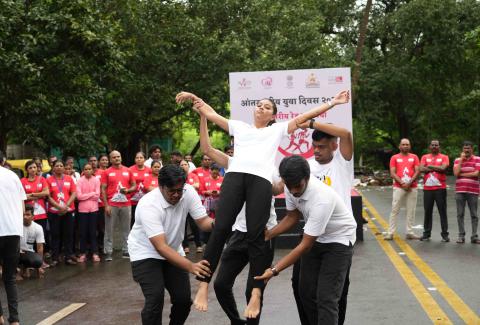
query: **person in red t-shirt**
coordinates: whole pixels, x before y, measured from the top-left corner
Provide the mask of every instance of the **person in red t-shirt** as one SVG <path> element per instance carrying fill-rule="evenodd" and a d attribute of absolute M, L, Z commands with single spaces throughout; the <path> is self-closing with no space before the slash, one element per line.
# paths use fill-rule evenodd
<path fill-rule="evenodd" d="M 454 174 L 457 178 L 456 183 L 455 195 L 457 211 L 457 219 L 459 231 L 457 242 L 461 244 L 465 243 L 465 233 L 464 220 L 465 204 L 468 203 L 471 217 L 472 228 L 471 243 L 476 244 L 480 244 L 480 240 L 477 233 L 478 223 L 477 206 L 478 208 L 478 198 L 480 190 L 480 184 L 479 180 L 480 172 L 480 157 L 475 156 L 473 155 L 474 147 L 473 143 L 469 141 L 465 141 L 463 144 L 463 150 L 460 157 L 455 160 L 453 170 Z"/>
<path fill-rule="evenodd" d="M 406 227 L 406 239 L 420 239 L 420 237 L 413 232 L 413 226 L 415 218 L 415 212 L 417 200 L 417 184 L 416 180 L 420 172 L 419 167 L 419 158 L 414 154 L 410 153 L 411 147 L 409 139 L 402 139 L 399 145 L 400 153 L 393 156 L 390 161 L 390 175 L 394 181 L 393 190 L 392 209 L 389 220 L 389 228 L 384 237 L 385 240 L 392 240 L 396 229 L 396 220 L 401 206 L 405 201 L 407 218 Z"/>
<path fill-rule="evenodd" d="M 42 226 L 45 238 L 47 240 L 49 234 L 47 231 L 47 211 L 45 199 L 48 199 L 49 193 L 48 185 L 46 179 L 43 177 L 38 175 L 38 166 L 34 160 L 30 160 L 26 162 L 25 166 L 28 176 L 21 179 L 21 182 L 27 196 L 27 200 L 24 204 L 31 204 L 34 208 L 33 214 L 34 216 L 34 221 L 38 224 Z M 50 244 L 48 240 L 48 249 Z"/>
<path fill-rule="evenodd" d="M 220 191 L 223 180 L 223 177 L 220 176 L 220 167 L 213 163 L 210 167 L 210 177 L 205 178 L 205 185 L 202 194 L 205 198 L 205 205 L 210 217 L 214 219 L 215 217 L 215 209 L 220 195 Z"/>
<path fill-rule="evenodd" d="M 135 159 L 135 164 L 129 168 L 132 174 L 137 186 L 136 190 L 130 195 L 131 209 L 131 219 L 130 228 L 132 227 L 135 221 L 135 212 L 138 202 L 141 198 L 147 191 L 145 185 L 145 181 L 149 179 L 151 175 L 151 168 L 146 166 L 145 165 L 145 154 L 142 152 L 137 152 Z"/>
<path fill-rule="evenodd" d="M 144 182 L 145 191 L 148 192 L 152 191 L 153 189 L 158 188 L 159 184 L 158 185 L 158 180 L 160 169 L 162 168 L 162 164 L 160 161 L 154 160 L 151 164 L 151 174 Z"/>
<path fill-rule="evenodd" d="M 192 171 L 192 173 L 198 176 L 200 186 L 198 192 L 199 193 L 203 203 L 205 198 L 204 198 L 202 194 L 204 190 L 205 182 L 205 178 L 209 177 L 210 175 L 210 170 L 211 160 L 207 155 L 203 155 L 202 158 L 201 163 L 201 167 L 199 167 Z"/>
<path fill-rule="evenodd" d="M 431 153 L 422 156 L 420 164 L 420 171 L 424 173 L 424 186 L 423 190 L 424 196 L 424 232 L 421 241 L 427 241 L 430 239 L 432 227 L 432 217 L 434 204 L 436 202 L 440 217 L 442 242 L 449 242 L 447 211 L 447 203 L 446 198 L 447 194 L 446 187 L 446 171 L 449 165 L 449 157 L 440 153 L 440 145 L 438 140 L 432 140 L 429 147 Z"/>
<path fill-rule="evenodd" d="M 106 256 L 105 261 L 112 261 L 113 245 L 113 232 L 115 223 L 119 221 L 122 231 L 122 258 L 129 258 L 127 241 L 130 230 L 130 222 L 131 214 L 130 201 L 127 194 L 133 193 L 136 189 L 136 183 L 130 170 L 121 164 L 122 160 L 120 152 L 116 151 L 112 151 L 109 156 L 110 160 L 112 166 L 103 172 L 101 179 L 101 193 L 105 208 L 105 227 L 104 248 Z"/>
<path fill-rule="evenodd" d="M 192 219 L 190 215 L 187 215 L 187 219 L 185 225 L 185 229 L 184 240 L 182 241 L 182 245 L 184 252 L 188 254 L 190 252 L 188 242 L 188 224 L 194 237 L 194 241 L 196 246 L 196 253 L 202 253 L 203 251 L 202 243 L 200 235 L 200 231 L 194 220 Z M 184 171 L 187 176 L 186 183 L 194 187 L 198 194 L 200 185 L 199 177 L 195 173 L 191 172 L 189 174 L 190 164 L 185 160 L 181 160 L 179 165 Z"/>
<path fill-rule="evenodd" d="M 53 164 L 53 175 L 47 179 L 49 190 L 49 194 L 48 221 L 50 226 L 52 253 L 52 265 L 55 266 L 58 262 L 60 251 L 60 246 L 62 242 L 65 256 L 65 263 L 68 265 L 76 265 L 76 260 L 73 249 L 73 243 L 74 217 L 73 213 L 75 210 L 74 203 L 76 196 L 76 188 L 74 180 L 69 176 L 64 174 L 64 163 L 60 160 L 56 160 Z"/>

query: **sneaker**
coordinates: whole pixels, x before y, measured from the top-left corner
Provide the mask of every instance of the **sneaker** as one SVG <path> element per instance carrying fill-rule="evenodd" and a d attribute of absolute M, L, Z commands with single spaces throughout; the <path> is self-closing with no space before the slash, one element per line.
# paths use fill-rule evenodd
<path fill-rule="evenodd" d="M 83 263 L 86 262 L 86 256 L 87 255 L 83 254 L 81 255 L 77 258 L 77 262 L 79 263 Z"/>
<path fill-rule="evenodd" d="M 94 262 L 100 262 L 101 260 L 99 256 L 100 255 L 94 254 L 93 253 L 92 260 Z"/>
<path fill-rule="evenodd" d="M 465 242 L 465 238 L 459 237 L 456 242 L 456 243 L 460 244 L 464 244 Z"/>
<path fill-rule="evenodd" d="M 480 239 L 476 238 L 472 238 L 474 239 L 471 239 L 471 243 L 474 244 L 480 244 Z"/>
<path fill-rule="evenodd" d="M 131 258 L 130 257 L 128 252 L 123 252 L 122 254 L 122 258 L 127 259 Z"/>
<path fill-rule="evenodd" d="M 107 253 L 105 258 L 105 262 L 106 260 L 108 262 L 113 260 L 112 255 L 113 254 L 109 254 Z"/>
<path fill-rule="evenodd" d="M 430 236 L 425 236 L 425 235 L 421 237 L 420 240 L 421 241 L 430 241 Z"/>
<path fill-rule="evenodd" d="M 405 238 L 408 240 L 420 240 L 421 238 L 421 237 L 415 234 L 411 233 L 412 234 L 407 234 Z"/>
<path fill-rule="evenodd" d="M 385 234 L 383 238 L 385 240 L 393 240 L 393 234 Z"/>
<path fill-rule="evenodd" d="M 204 251 L 202 246 L 198 246 L 196 249 L 196 253 L 203 253 L 203 251 Z"/>

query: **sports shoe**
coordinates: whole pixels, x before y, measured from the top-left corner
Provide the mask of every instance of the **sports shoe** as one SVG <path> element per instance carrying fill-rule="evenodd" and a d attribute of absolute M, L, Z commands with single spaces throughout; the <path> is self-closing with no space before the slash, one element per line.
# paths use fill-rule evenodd
<path fill-rule="evenodd" d="M 420 240 L 421 238 L 421 237 L 415 234 L 411 233 L 412 234 L 407 234 L 405 238 L 408 240 Z"/>
<path fill-rule="evenodd" d="M 107 253 L 105 258 L 105 262 L 106 260 L 108 262 L 113 260 L 112 255 L 113 254 L 109 254 Z"/>
<path fill-rule="evenodd" d="M 459 237 L 456 242 L 456 243 L 460 244 L 464 244 L 465 242 L 465 238 Z"/>
<path fill-rule="evenodd" d="M 86 256 L 87 255 L 83 254 L 81 255 L 77 258 L 77 262 L 79 263 L 83 263 L 86 262 Z"/>
<path fill-rule="evenodd" d="M 95 262 L 100 262 L 101 260 L 99 256 L 100 255 L 94 254 L 92 256 L 92 261 Z"/>
<path fill-rule="evenodd" d="M 442 242 L 450 242 L 450 238 L 448 237 L 442 237 L 441 243 Z"/>
<path fill-rule="evenodd" d="M 474 239 L 471 239 L 471 243 L 474 244 L 480 244 L 480 239 L 476 238 L 472 238 Z"/>
<path fill-rule="evenodd" d="M 388 233 L 384 235 L 383 239 L 386 240 L 393 240 L 393 234 L 388 234 Z"/>
<path fill-rule="evenodd" d="M 127 259 L 131 258 L 130 257 L 128 252 L 123 252 L 122 254 L 122 258 Z"/>
<path fill-rule="evenodd" d="M 425 235 L 421 237 L 420 240 L 421 241 L 430 241 L 430 236 L 425 236 Z"/>

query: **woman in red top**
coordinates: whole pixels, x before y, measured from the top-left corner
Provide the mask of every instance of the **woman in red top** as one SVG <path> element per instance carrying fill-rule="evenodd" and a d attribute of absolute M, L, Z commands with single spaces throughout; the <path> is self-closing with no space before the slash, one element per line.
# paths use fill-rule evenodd
<path fill-rule="evenodd" d="M 46 204 L 45 199 L 47 199 L 49 195 L 49 191 L 47 182 L 44 177 L 38 175 L 38 168 L 36 162 L 33 160 L 28 160 L 25 165 L 25 169 L 27 172 L 27 177 L 22 178 L 21 182 L 27 196 L 27 201 L 24 203 L 34 206 L 34 221 L 42 226 L 46 243 L 46 252 L 49 247 L 49 242 L 48 238 L 47 225 L 48 221 L 47 217 Z"/>
<path fill-rule="evenodd" d="M 144 182 L 144 186 L 146 191 L 149 192 L 158 187 L 158 182 L 159 172 L 162 167 L 162 163 L 158 160 L 154 160 L 151 164 L 151 175 Z"/>
<path fill-rule="evenodd" d="M 131 223 L 130 228 L 132 227 L 135 221 L 135 213 L 138 202 L 143 196 L 147 191 L 146 191 L 144 182 L 151 176 L 151 168 L 145 166 L 145 154 L 142 152 L 137 152 L 135 159 L 135 164 L 129 168 L 137 185 L 136 191 L 130 195 L 131 209 Z"/>
<path fill-rule="evenodd" d="M 204 205 L 209 213 L 211 218 L 215 218 L 215 211 L 220 194 L 220 191 L 223 180 L 223 177 L 220 176 L 220 169 L 218 165 L 212 164 L 210 168 L 210 176 L 205 179 L 205 185 L 203 190 L 201 194 L 205 197 L 205 201 Z"/>
<path fill-rule="evenodd" d="M 64 174 L 64 163 L 60 160 L 56 160 L 53 164 L 53 175 L 47 179 L 50 194 L 49 195 L 48 221 L 50 225 L 52 253 L 52 267 L 58 264 L 61 245 L 63 242 L 64 249 L 65 263 L 68 265 L 73 265 L 77 263 L 73 251 L 74 203 L 76 196 L 76 187 L 73 179 L 69 176 Z"/>
<path fill-rule="evenodd" d="M 189 224 L 193 236 L 196 247 L 196 253 L 202 253 L 203 249 L 201 240 L 200 231 L 194 220 L 188 214 L 186 222 L 185 229 L 184 240 L 182 241 L 182 245 L 185 253 L 189 253 L 188 236 L 188 226 Z M 194 187 L 198 193 L 200 185 L 199 177 L 193 172 L 189 173 L 190 166 L 186 160 L 181 160 L 179 165 L 184 171 L 187 176 L 186 183 Z"/>

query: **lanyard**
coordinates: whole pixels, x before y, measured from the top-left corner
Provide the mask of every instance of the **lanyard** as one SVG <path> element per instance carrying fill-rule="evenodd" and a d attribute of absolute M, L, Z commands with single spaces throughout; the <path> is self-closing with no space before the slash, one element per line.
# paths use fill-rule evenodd
<path fill-rule="evenodd" d="M 61 184 L 60 186 L 60 181 L 57 179 L 56 178 L 57 187 L 59 191 L 59 193 L 63 193 L 64 181 L 64 177 L 63 174 L 61 180 Z"/>

